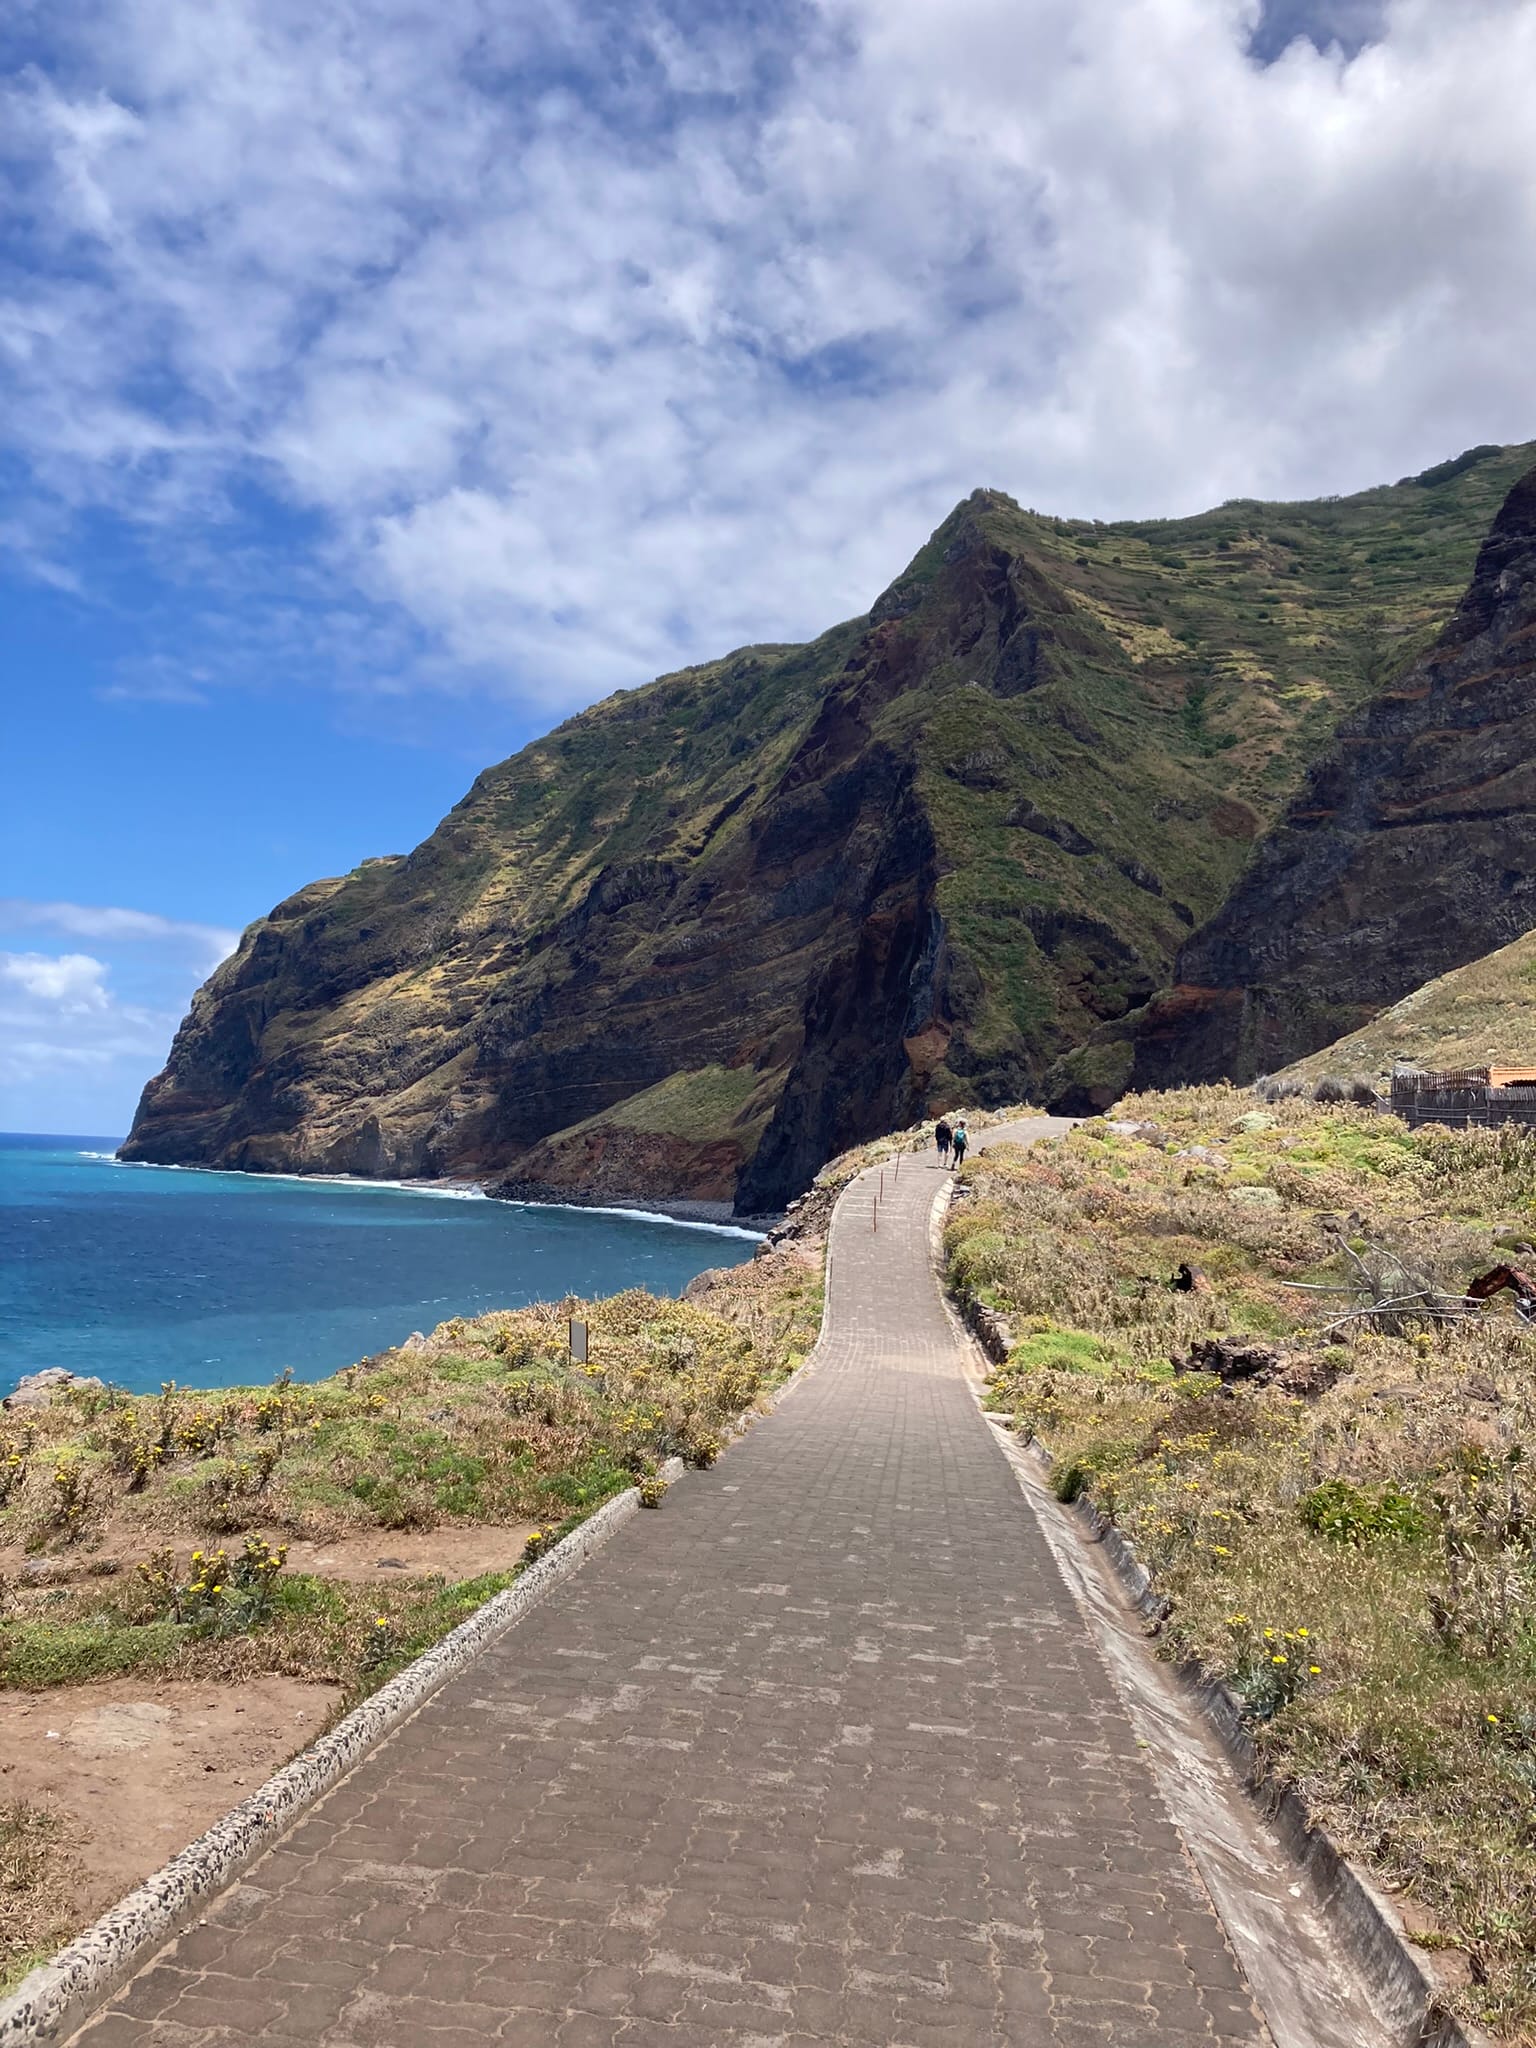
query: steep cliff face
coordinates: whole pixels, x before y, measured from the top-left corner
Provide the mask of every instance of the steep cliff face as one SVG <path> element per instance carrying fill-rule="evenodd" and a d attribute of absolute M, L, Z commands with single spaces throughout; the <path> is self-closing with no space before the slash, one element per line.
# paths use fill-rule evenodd
<path fill-rule="evenodd" d="M 1362 645 L 1409 641 L 1443 613 L 1445 578 L 1469 560 L 1496 457 L 1431 493 L 1407 484 L 1330 507 L 1240 505 L 1175 526 L 1105 528 L 1042 518 L 984 491 L 962 504 L 870 613 L 801 648 L 758 647 L 608 699 L 486 773 L 422 847 L 303 889 L 258 923 L 198 996 L 124 1146 L 127 1158 L 378 1176 L 476 1176 L 521 1193 L 714 1197 L 754 1211 L 779 1206 L 837 1148 L 958 1100 L 1016 1099 L 1034 1090 L 1055 1060 L 1168 982 L 1179 943 L 1217 907 L 1315 746 L 1320 721 L 1362 694 Z"/>
<path fill-rule="evenodd" d="M 1434 647 L 1345 724 L 1216 917 L 1181 950 L 1174 985 L 1127 1026 L 1140 1085 L 1271 1072 L 1351 1032 L 1421 985 L 1536 928 L 1536 469 L 1512 488 L 1479 554 L 1470 586 Z"/>

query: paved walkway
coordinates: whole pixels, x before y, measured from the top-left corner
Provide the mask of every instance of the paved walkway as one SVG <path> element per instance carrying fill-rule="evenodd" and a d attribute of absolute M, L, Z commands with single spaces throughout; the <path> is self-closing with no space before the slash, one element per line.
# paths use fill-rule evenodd
<path fill-rule="evenodd" d="M 817 1368 L 710 1473 L 690 1477 L 367 1759 L 75 2039 L 88 2048 L 247 2048 L 252 2041 L 337 2048 L 536 2048 L 1104 2048 L 1268 2048 L 1271 2040 L 1080 1611 L 964 1380 L 962 1355 L 931 1278 L 928 1235 L 939 1172 L 911 1159 L 887 1174 L 875 1232 L 869 1176 L 844 1199 L 834 1231 L 829 1337 Z"/>

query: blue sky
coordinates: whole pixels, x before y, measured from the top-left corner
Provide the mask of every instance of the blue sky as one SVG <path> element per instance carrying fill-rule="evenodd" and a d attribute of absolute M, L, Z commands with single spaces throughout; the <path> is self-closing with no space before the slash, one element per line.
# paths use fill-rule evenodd
<path fill-rule="evenodd" d="M 1532 0 L 797 0 L 771 6 L 722 0 L 442 0 L 18 0 L 0 26 L 0 150 L 12 200 L 0 223 L 0 557 L 6 806 L 0 841 L 0 1127 L 117 1131 L 227 935 L 307 879 L 419 840 L 481 768 L 584 702 L 748 640 L 803 636 L 866 606 L 959 496 L 984 483 L 1049 509 L 1107 516 L 1193 509 L 1232 494 L 1308 495 L 1392 478 L 1473 443 L 1535 433 L 1536 175 L 1527 140 L 1536 50 Z"/>

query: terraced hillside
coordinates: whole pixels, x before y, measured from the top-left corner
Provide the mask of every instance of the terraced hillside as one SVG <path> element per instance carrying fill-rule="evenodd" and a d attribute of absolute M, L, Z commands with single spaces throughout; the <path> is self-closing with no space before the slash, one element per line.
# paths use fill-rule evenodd
<path fill-rule="evenodd" d="M 985 491 L 961 504 L 869 613 L 802 647 L 757 647 L 607 699 L 486 773 L 423 846 L 305 888 L 257 924 L 200 994 L 138 1113 L 127 1157 L 255 1168 L 484 1176 L 518 1191 L 722 1198 L 747 1211 L 776 1207 L 837 1149 L 947 1103 L 1025 1097 L 1060 1057 L 1168 982 L 1180 943 L 1217 908 L 1337 722 L 1431 637 L 1456 600 L 1492 513 L 1536 448 L 1482 450 L 1420 478 L 1344 500 L 1292 506 L 1237 502 L 1191 520 L 1107 526 L 1046 517 Z"/>

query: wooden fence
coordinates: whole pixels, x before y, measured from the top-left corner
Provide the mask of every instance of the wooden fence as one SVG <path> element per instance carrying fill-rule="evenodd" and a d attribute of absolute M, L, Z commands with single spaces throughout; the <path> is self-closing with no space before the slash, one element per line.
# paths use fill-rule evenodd
<path fill-rule="evenodd" d="M 1491 1125 L 1509 1122 L 1536 1126 L 1536 1078 L 1502 1081 L 1503 1070 L 1481 1069 L 1451 1070 L 1400 1069 L 1392 1075 L 1391 1110 L 1410 1125 L 1431 1122 L 1454 1126 Z"/>

